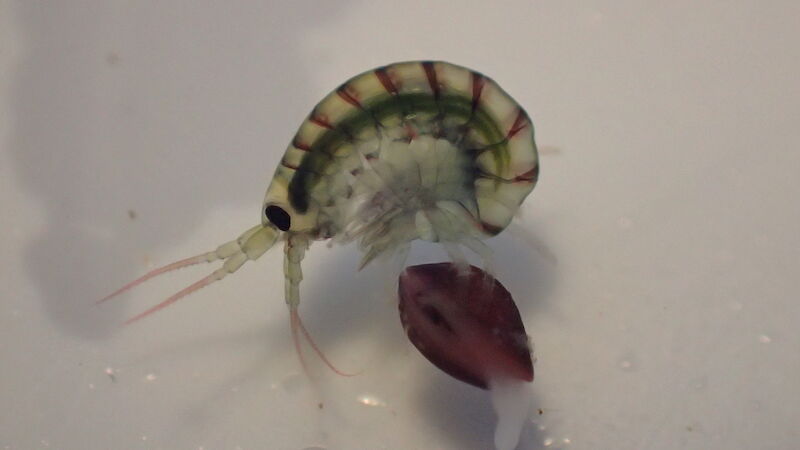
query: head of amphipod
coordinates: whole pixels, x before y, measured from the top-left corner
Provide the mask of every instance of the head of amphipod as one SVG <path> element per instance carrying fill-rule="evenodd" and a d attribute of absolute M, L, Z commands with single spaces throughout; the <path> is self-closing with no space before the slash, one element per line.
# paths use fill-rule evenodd
<path fill-rule="evenodd" d="M 305 206 L 304 210 L 290 200 L 288 186 L 289 182 L 279 170 L 275 175 L 266 193 L 261 212 L 262 225 L 266 227 L 273 227 L 282 232 L 293 234 L 312 234 L 317 226 L 317 214 L 318 208 L 314 203 L 300 206 Z"/>

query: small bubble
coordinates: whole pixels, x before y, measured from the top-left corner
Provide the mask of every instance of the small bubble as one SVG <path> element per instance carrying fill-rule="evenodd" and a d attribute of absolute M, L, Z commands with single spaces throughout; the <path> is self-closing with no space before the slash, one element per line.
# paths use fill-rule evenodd
<path fill-rule="evenodd" d="M 627 372 L 632 372 L 637 370 L 638 366 L 638 359 L 633 353 L 627 352 L 622 355 L 618 360 L 617 364 L 620 369 Z"/>
<path fill-rule="evenodd" d="M 42 446 L 46 447 L 50 447 L 50 442 L 48 440 L 44 439 L 43 438 L 40 442 Z"/>
<path fill-rule="evenodd" d="M 95 385 L 93 383 L 89 383 L 88 385 L 89 389 L 95 389 Z"/>
<path fill-rule="evenodd" d="M 768 335 L 764 334 L 763 334 L 758 337 L 759 342 L 763 344 L 768 344 L 772 342 L 772 340 Z"/>
<path fill-rule="evenodd" d="M 543 440 L 543 446 L 547 447 L 551 446 L 554 442 L 554 439 L 548 437 Z"/>
<path fill-rule="evenodd" d="M 708 381 L 707 377 L 705 376 L 701 376 L 690 381 L 690 384 L 692 388 L 699 390 L 705 389 L 707 387 Z"/>
<path fill-rule="evenodd" d="M 571 444 L 571 439 L 567 438 L 563 438 L 562 442 L 564 445 L 568 445 Z"/>
<path fill-rule="evenodd" d="M 619 362 L 619 367 L 623 370 L 627 371 L 631 371 L 633 368 L 633 364 L 630 360 L 624 359 Z"/>
<path fill-rule="evenodd" d="M 150 373 L 145 376 L 145 380 L 149 382 L 152 382 L 156 380 L 157 378 L 157 377 L 154 373 Z"/>
<path fill-rule="evenodd" d="M 109 377 L 112 382 L 116 382 L 116 373 L 114 369 L 110 367 L 106 367 L 104 371 L 107 376 Z"/>
<path fill-rule="evenodd" d="M 364 405 L 369 406 L 380 406 L 384 407 L 387 406 L 385 402 L 378 398 L 374 396 L 366 394 L 363 394 L 357 398 L 357 401 Z"/>
<path fill-rule="evenodd" d="M 617 222 L 619 227 L 623 229 L 629 229 L 633 226 L 633 222 L 629 217 L 623 216 L 619 218 Z"/>
<path fill-rule="evenodd" d="M 145 435 L 142 435 L 141 438 L 142 441 L 147 441 L 148 439 L 149 438 Z"/>

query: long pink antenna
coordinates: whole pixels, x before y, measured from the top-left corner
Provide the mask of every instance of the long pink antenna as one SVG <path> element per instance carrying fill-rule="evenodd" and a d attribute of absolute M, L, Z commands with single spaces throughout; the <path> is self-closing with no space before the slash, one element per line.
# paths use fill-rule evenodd
<path fill-rule="evenodd" d="M 152 278 L 167 272 L 197 264 L 209 262 L 208 254 L 206 253 L 178 261 L 155 269 L 132 281 L 105 297 L 95 302 L 98 304 L 105 302 L 110 299 L 139 285 Z"/>
<path fill-rule="evenodd" d="M 290 307 L 290 316 L 292 333 L 294 344 L 304 370 L 308 374 L 308 369 L 302 354 L 301 347 L 297 331 L 299 329 L 311 347 L 318 356 L 329 369 L 338 375 L 348 377 L 359 375 L 361 371 L 353 373 L 344 372 L 335 367 L 316 344 L 312 337 L 303 324 L 296 307 Z"/>
<path fill-rule="evenodd" d="M 312 377 L 304 357 L 303 354 L 302 347 L 298 333 L 298 329 L 299 327 L 297 323 L 299 320 L 299 316 L 296 312 L 296 308 L 292 308 L 290 314 L 291 330 L 292 338 L 296 353 L 303 369 L 303 371 L 307 377 L 312 378 Z"/>
<path fill-rule="evenodd" d="M 207 276 L 185 288 L 158 304 L 135 316 L 125 321 L 124 324 L 128 325 L 139 320 L 164 308 L 184 297 L 214 282 L 221 278 L 219 273 L 215 272 Z"/>

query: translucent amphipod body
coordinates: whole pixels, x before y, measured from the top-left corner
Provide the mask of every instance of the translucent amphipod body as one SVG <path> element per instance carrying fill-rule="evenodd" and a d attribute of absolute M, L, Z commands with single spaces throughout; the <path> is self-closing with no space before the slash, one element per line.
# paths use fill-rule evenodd
<path fill-rule="evenodd" d="M 297 315 L 302 259 L 312 240 L 357 241 L 364 254 L 362 267 L 381 254 L 406 251 L 411 241 L 418 239 L 442 243 L 457 263 L 467 266 L 458 249 L 463 245 L 488 259 L 482 240 L 504 230 L 537 181 L 539 169 L 533 126 L 526 112 L 490 78 L 472 70 L 444 62 L 417 61 L 392 64 L 362 73 L 345 82 L 316 105 L 300 127 L 286 151 L 267 190 L 261 213 L 261 223 L 216 250 L 159 268 L 122 287 L 103 301 L 161 273 L 198 263 L 224 260 L 220 269 L 128 321 L 133 322 L 239 269 L 247 260 L 255 260 L 279 240 L 284 242 L 285 299 L 289 307 L 295 345 L 299 330 L 309 337 Z"/>

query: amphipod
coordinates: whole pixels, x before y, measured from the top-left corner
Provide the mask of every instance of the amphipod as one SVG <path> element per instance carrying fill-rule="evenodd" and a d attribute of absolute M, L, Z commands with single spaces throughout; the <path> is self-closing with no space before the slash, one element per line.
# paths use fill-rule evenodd
<path fill-rule="evenodd" d="M 280 240 L 284 246 L 285 301 L 289 307 L 293 339 L 298 350 L 300 332 L 313 344 L 296 311 L 300 300 L 301 263 L 311 242 L 330 239 L 338 243 L 356 241 L 363 252 L 361 268 L 380 255 L 407 252 L 410 242 L 417 239 L 442 243 L 459 267 L 468 267 L 459 249 L 463 246 L 479 254 L 486 265 L 490 254 L 481 240 L 502 232 L 537 181 L 539 169 L 533 126 L 527 112 L 490 78 L 466 68 L 444 62 L 414 61 L 393 64 L 368 71 L 349 79 L 319 102 L 303 122 L 283 156 L 266 193 L 259 224 L 215 250 L 158 268 L 131 282 L 102 300 L 107 300 L 157 275 L 190 265 L 221 260 L 221 268 L 126 322 L 132 323 L 238 270 L 245 262 L 258 258 Z"/>

